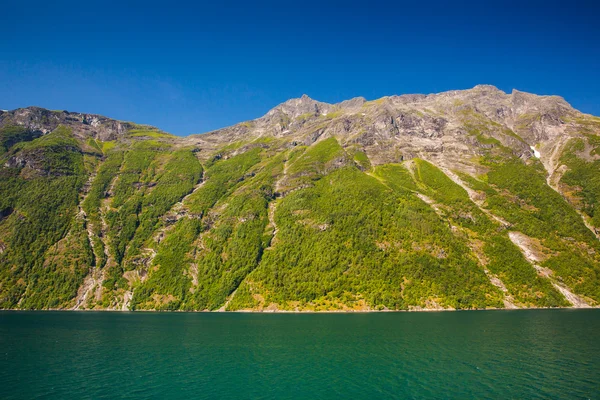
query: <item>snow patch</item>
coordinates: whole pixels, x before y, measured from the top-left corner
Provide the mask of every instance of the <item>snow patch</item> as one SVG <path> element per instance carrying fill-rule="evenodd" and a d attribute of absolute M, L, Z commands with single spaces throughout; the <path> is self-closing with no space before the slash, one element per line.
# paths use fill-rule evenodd
<path fill-rule="evenodd" d="M 539 151 L 538 151 L 532 146 L 530 146 L 531 149 L 535 157 L 539 159 L 541 155 Z"/>

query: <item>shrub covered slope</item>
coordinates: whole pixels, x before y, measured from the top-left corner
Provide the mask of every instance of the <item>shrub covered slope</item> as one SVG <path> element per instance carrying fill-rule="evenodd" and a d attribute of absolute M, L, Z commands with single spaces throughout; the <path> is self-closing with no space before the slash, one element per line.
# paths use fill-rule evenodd
<path fill-rule="evenodd" d="M 177 138 L 153 128 L 96 116 L 31 108 L 0 113 L 0 308 L 39 309 L 189 310 L 285 310 L 290 311 L 462 309 L 597 306 L 600 302 L 600 119 L 579 113 L 558 97 L 543 97 L 515 91 L 509 95 L 489 86 L 425 96 L 393 96 L 370 102 L 360 98 L 334 105 L 317 102 L 305 96 L 279 105 L 262 118 L 203 135 Z"/>

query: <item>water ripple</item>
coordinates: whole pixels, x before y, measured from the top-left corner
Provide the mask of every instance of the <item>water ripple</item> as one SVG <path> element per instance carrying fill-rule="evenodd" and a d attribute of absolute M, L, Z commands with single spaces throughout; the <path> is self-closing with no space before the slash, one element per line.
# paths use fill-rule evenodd
<path fill-rule="evenodd" d="M 160 314 L 0 312 L 0 399 L 52 399 L 73 398 L 90 399 L 187 398 L 210 399 L 319 399 L 342 398 L 364 399 L 405 398 L 433 399 L 446 398 L 598 398 L 600 391 L 600 310 L 528 310 L 522 311 L 431 313 L 272 315 L 248 314 Z"/>

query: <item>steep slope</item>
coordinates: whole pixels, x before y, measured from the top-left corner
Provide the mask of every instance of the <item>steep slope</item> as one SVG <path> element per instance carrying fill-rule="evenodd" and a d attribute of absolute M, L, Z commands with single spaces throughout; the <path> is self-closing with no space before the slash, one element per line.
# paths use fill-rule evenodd
<path fill-rule="evenodd" d="M 538 96 L 517 91 L 508 94 L 483 84 L 472 89 L 428 95 L 392 96 L 369 102 L 360 97 L 337 104 L 320 103 L 305 96 L 285 102 L 258 119 L 213 132 L 180 138 L 151 127 L 112 120 L 101 116 L 30 108 L 0 113 L 0 307 L 32 309 L 65 308 L 83 309 L 212 310 L 394 310 L 595 306 L 600 302 L 600 118 L 580 113 L 558 96 Z"/>

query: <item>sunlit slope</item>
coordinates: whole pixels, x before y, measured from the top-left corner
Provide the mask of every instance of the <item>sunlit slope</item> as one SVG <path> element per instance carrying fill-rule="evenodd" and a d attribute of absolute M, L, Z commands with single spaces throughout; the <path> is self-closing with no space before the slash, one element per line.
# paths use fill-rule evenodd
<path fill-rule="evenodd" d="M 287 101 L 259 119 L 208 134 L 179 138 L 153 128 L 86 115 L 25 108 L 0 115 L 0 308 L 32 309 L 203 310 L 399 310 L 597 306 L 600 302 L 600 210 L 600 119 L 577 112 L 561 99 L 514 92 L 510 96 L 486 85 L 472 89 L 427 96 L 384 98 L 371 103 L 359 98 L 332 106 L 305 98 Z"/>

